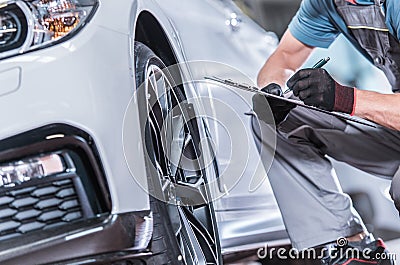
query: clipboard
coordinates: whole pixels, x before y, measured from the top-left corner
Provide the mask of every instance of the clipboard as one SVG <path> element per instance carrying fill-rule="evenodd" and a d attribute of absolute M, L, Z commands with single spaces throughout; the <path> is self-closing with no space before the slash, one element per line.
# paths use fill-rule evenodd
<path fill-rule="evenodd" d="M 211 77 L 204 77 L 204 79 L 216 82 L 223 85 L 232 87 L 240 89 L 248 92 L 255 93 L 279 100 L 291 103 L 304 108 L 334 116 L 340 119 L 364 125 L 373 128 L 377 128 L 376 124 L 367 120 L 351 116 L 347 114 L 337 112 L 333 112 L 325 110 L 312 106 L 307 105 L 303 102 L 299 100 L 292 99 L 279 96 L 267 93 L 262 91 L 256 87 L 247 84 L 234 82 L 233 80 L 229 79 L 223 79 L 213 76 Z"/>

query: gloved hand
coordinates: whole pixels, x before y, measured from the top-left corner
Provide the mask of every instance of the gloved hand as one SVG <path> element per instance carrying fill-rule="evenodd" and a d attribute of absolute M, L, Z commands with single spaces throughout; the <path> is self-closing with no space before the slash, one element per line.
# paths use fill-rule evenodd
<path fill-rule="evenodd" d="M 325 69 L 320 68 L 318 69 L 306 69 L 300 70 L 291 77 L 287 82 L 287 86 L 293 90 L 294 95 L 300 98 L 306 104 L 330 111 L 336 111 L 351 114 L 353 114 L 355 105 L 355 88 L 347 87 L 336 82 Z"/>
<path fill-rule="evenodd" d="M 258 118 L 268 124 L 273 124 L 278 125 L 284 121 L 291 110 L 296 107 L 296 105 L 276 99 L 267 97 L 259 94 L 255 94 L 252 99 L 253 103 L 253 109 L 257 115 Z M 284 96 L 281 88 L 277 83 L 272 83 L 261 89 L 261 91 L 279 96 Z M 272 120 L 267 105 L 268 103 L 270 107 L 273 115 L 274 120 Z"/>

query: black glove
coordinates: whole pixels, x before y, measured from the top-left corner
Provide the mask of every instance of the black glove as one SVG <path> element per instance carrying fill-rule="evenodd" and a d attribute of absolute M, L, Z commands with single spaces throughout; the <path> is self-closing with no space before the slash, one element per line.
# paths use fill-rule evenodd
<path fill-rule="evenodd" d="M 278 125 L 284 121 L 291 110 L 297 106 L 294 104 L 278 100 L 279 99 L 270 98 L 259 94 L 255 94 L 252 99 L 253 103 L 253 109 L 259 119 L 263 121 L 268 124 L 273 124 Z M 261 91 L 279 96 L 284 96 L 281 88 L 277 83 L 271 83 L 262 89 Z M 273 116 L 274 120 L 272 120 L 267 104 L 270 106 Z"/>
<path fill-rule="evenodd" d="M 343 86 L 336 82 L 325 69 L 320 68 L 318 69 L 306 69 L 300 70 L 291 77 L 287 82 L 287 86 L 293 90 L 294 95 L 300 98 L 305 104 L 317 107 L 325 110 L 342 112 L 350 114 L 354 112 L 355 94 L 355 88 Z"/>

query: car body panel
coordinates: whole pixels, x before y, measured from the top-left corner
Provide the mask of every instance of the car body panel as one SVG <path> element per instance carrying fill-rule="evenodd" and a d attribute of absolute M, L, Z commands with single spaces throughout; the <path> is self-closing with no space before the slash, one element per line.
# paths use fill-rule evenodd
<path fill-rule="evenodd" d="M 196 89 L 200 96 L 214 100 L 219 100 L 233 107 L 240 119 L 235 125 L 231 113 L 210 109 L 206 111 L 211 116 L 208 120 L 209 129 L 215 142 L 217 160 L 221 170 L 232 165 L 241 165 L 240 160 L 246 160 L 246 167 L 239 166 L 234 170 L 240 175 L 237 183 L 227 194 L 215 202 L 222 248 L 224 253 L 229 253 L 240 249 L 253 248 L 277 240 L 288 243 L 284 225 L 270 185 L 267 179 L 267 172 L 260 162 L 260 158 L 254 141 L 250 122 L 252 117 L 248 115 L 251 110 L 251 94 L 245 92 L 228 90 L 220 86 L 196 84 Z M 234 5 L 229 1 L 195 1 L 185 2 L 175 1 L 160 1 L 161 6 L 168 16 L 173 18 L 174 27 L 183 45 L 184 57 L 188 62 L 200 60 L 205 61 L 211 61 L 232 66 L 231 73 L 224 73 L 233 78 L 237 76 L 240 80 L 247 76 L 247 82 L 254 83 L 258 72 L 267 57 L 272 53 L 278 42 L 275 34 L 266 32 L 248 18 Z M 226 132 L 221 124 L 229 124 L 229 128 L 240 128 L 244 123 L 247 139 L 240 138 L 234 139 L 229 137 L 232 132 Z M 245 152 L 239 156 L 232 156 L 233 145 L 243 145 L 244 141 L 248 145 Z M 256 191 L 249 188 L 252 178 L 265 180 Z M 240 21 L 238 28 L 227 24 L 232 14 L 237 14 Z M 180 12 L 185 13 L 181 16 L 175 16 Z"/>

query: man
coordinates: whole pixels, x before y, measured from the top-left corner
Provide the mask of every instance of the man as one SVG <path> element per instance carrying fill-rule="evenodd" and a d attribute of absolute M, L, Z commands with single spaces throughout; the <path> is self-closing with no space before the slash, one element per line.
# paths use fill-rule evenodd
<path fill-rule="evenodd" d="M 323 69 L 304 69 L 294 73 L 303 64 L 315 47 L 328 47 L 339 34 L 344 34 L 359 51 L 385 73 L 395 92 L 400 91 L 400 46 L 399 42 L 400 30 L 400 6 L 396 0 L 304 0 L 298 12 L 291 22 L 278 47 L 261 70 L 258 77 L 258 84 L 266 92 L 281 95 L 285 83 L 292 90 L 294 95 L 306 103 L 326 110 L 342 112 L 368 119 L 382 125 L 375 129 L 337 119 L 325 114 L 319 113 L 258 95 L 253 97 L 254 109 L 260 121 L 261 133 L 256 128 L 255 133 L 263 150 L 271 150 L 267 143 L 262 141 L 262 132 L 267 133 L 270 122 L 265 100 L 267 99 L 274 117 L 277 133 L 277 142 L 275 158 L 268 174 L 292 243 L 297 250 L 336 242 L 337 238 L 346 238 L 349 243 L 341 248 L 358 250 L 371 249 L 372 255 L 357 257 L 332 253 L 324 260 L 325 264 L 395 264 L 391 259 L 379 259 L 378 254 L 386 251 L 382 240 L 375 240 L 367 230 L 358 214 L 354 209 L 350 197 L 343 193 L 327 155 L 380 177 L 393 178 L 398 170 L 400 162 L 400 93 L 387 95 L 357 89 L 339 84 Z M 392 181 L 392 196 L 397 196 L 396 191 L 400 190 L 400 185 Z M 272 153 L 261 151 L 261 156 Z"/>

